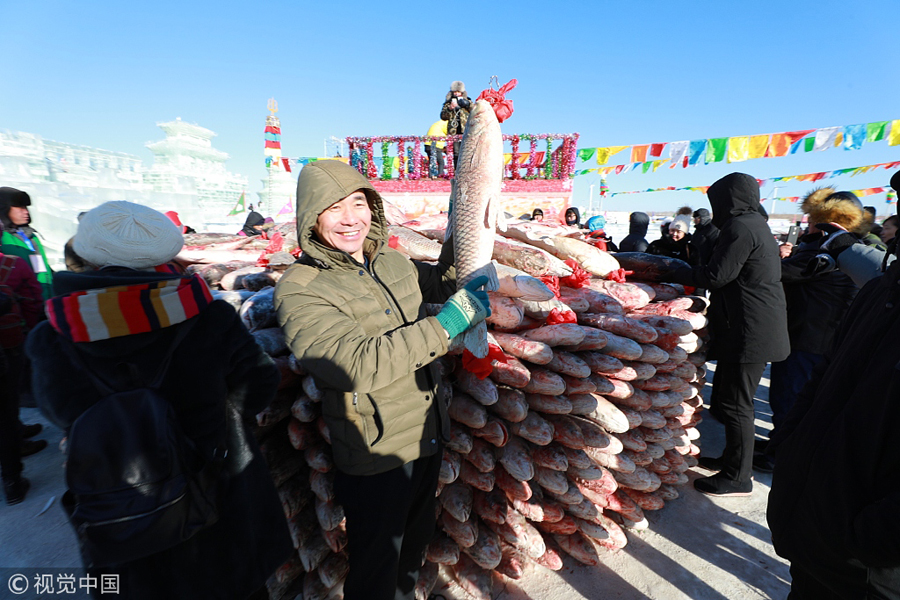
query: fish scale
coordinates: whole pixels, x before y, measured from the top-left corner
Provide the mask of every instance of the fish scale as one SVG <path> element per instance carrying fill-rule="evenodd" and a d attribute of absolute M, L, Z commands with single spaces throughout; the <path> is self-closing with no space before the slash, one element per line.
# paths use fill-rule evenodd
<path fill-rule="evenodd" d="M 496 228 L 504 225 L 498 222 L 501 214 L 500 197 L 503 169 L 503 154 L 502 137 L 498 121 L 490 104 L 483 100 L 479 100 L 470 114 L 463 139 L 452 194 L 453 210 L 450 219 L 450 229 L 453 238 L 457 279 L 457 289 L 461 289 L 471 280 L 481 275 L 488 275 L 489 282 L 485 288 L 495 292 L 499 287 L 498 277 L 494 266 L 491 262 Z M 463 346 L 479 358 L 487 357 L 488 349 L 486 324 L 482 322 L 461 335 Z"/>

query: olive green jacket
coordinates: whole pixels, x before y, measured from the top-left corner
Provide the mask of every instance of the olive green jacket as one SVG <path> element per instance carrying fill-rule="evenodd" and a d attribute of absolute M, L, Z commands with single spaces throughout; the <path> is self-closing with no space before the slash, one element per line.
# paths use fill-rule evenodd
<path fill-rule="evenodd" d="M 336 467 L 351 475 L 366 475 L 384 472 L 420 457 L 436 453 L 439 437 L 449 438 L 449 424 L 445 400 L 439 397 L 439 371 L 433 361 L 448 351 L 448 335 L 435 317 L 425 317 L 423 302 L 443 303 L 455 290 L 455 272 L 447 255 L 435 265 L 415 263 L 389 247 L 382 200 L 372 185 L 352 167 L 340 161 L 330 160 L 309 163 L 299 174 L 297 193 L 297 226 L 302 258 L 286 272 L 276 286 L 274 306 L 291 350 L 324 391 L 323 416 L 329 428 Z M 369 268 L 355 261 L 348 253 L 323 245 L 312 231 L 318 216 L 324 209 L 358 190 L 364 191 L 372 208 L 372 226 L 363 247 Z"/>

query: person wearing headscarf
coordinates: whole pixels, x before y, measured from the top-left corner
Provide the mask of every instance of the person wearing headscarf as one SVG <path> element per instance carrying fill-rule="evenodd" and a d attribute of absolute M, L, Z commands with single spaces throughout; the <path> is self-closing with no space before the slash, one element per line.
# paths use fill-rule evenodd
<path fill-rule="evenodd" d="M 752 471 L 755 429 L 754 395 L 767 362 L 784 360 L 790 351 L 784 293 L 781 282 L 781 266 L 777 244 L 760 210 L 759 184 L 754 177 L 742 173 L 733 173 L 718 180 L 709 188 L 707 194 L 712 210 L 712 221 L 720 230 L 720 237 L 708 264 L 675 269 L 664 276 L 663 280 L 712 290 L 708 310 L 710 342 L 707 358 L 717 360 L 712 401 L 725 428 L 725 447 L 721 457 L 701 457 L 700 466 L 718 473 L 694 481 L 695 488 L 705 494 L 717 496 L 747 496 L 753 491 Z"/>
<path fill-rule="evenodd" d="M 41 285 L 44 299 L 49 299 L 53 294 L 53 272 L 51 268 L 44 249 L 36 230 L 31 225 L 31 216 L 28 208 L 31 204 L 30 196 L 26 192 L 10 187 L 0 187 L 0 220 L 3 224 L 5 229 L 0 238 L 0 252 L 13 255 L 20 256 L 28 262 Z"/>
<path fill-rule="evenodd" d="M 629 217 L 629 233 L 622 241 L 619 245 L 619 251 L 626 252 L 646 252 L 648 245 L 646 238 L 647 232 L 649 227 L 650 219 L 646 213 L 640 212 L 632 212 Z"/>
<path fill-rule="evenodd" d="M 33 364 L 33 394 L 43 414 L 68 434 L 78 417 L 104 397 L 69 354 L 73 353 L 113 389 L 127 390 L 142 386 L 153 377 L 176 338 L 181 338 L 158 392 L 170 402 L 180 429 L 202 454 L 224 456 L 224 479 L 218 501 L 218 520 L 179 544 L 142 558 L 98 568 L 101 573 L 118 575 L 121 598 L 140 599 L 177 598 L 229 598 L 240 599 L 266 597 L 265 582 L 294 552 L 284 513 L 270 474 L 254 435 L 255 415 L 270 405 L 279 382 L 278 368 L 254 340 L 231 305 L 213 298 L 204 280 L 197 275 L 183 276 L 157 270 L 175 257 L 185 243 L 178 227 L 161 212 L 135 203 L 113 200 L 88 211 L 79 222 L 73 249 L 91 268 L 79 273 L 64 271 L 57 274 L 57 294 L 44 307 L 49 317 L 34 328 L 26 343 L 26 352 Z M 91 552 L 84 546 L 82 555 L 89 574 L 98 575 Z M 61 502 L 70 515 L 75 508 L 75 495 L 67 493 Z M 225 453 L 218 448 L 225 439 Z"/>

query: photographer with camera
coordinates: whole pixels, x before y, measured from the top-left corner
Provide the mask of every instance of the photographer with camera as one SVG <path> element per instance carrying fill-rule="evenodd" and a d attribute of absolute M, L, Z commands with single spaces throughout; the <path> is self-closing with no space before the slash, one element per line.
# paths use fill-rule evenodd
<path fill-rule="evenodd" d="M 463 135 L 466 126 L 467 120 L 474 103 L 467 95 L 464 83 L 461 81 L 455 81 L 451 83 L 450 90 L 447 94 L 441 110 L 440 116 L 441 120 L 447 121 L 447 136 Z M 459 155 L 460 141 L 456 141 L 453 145 L 454 161 Z"/>

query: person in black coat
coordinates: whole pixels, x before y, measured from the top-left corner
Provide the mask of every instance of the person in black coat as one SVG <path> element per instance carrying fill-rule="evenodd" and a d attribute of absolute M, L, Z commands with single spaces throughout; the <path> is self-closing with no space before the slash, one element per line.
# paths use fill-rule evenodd
<path fill-rule="evenodd" d="M 36 326 L 26 342 L 26 352 L 33 362 L 33 391 L 41 411 L 67 434 L 77 418 L 101 398 L 101 394 L 62 348 L 64 336 L 87 366 L 119 390 L 135 387 L 128 364 L 149 380 L 181 327 L 194 323 L 175 351 L 159 393 L 171 401 L 179 425 L 200 451 L 210 456 L 224 437 L 227 451 L 224 465 L 225 479 L 218 506 L 219 520 L 169 549 L 124 563 L 94 567 L 91 555 L 83 551 L 84 564 L 92 574 L 119 574 L 120 598 L 138 599 L 183 598 L 238 599 L 266 597 L 264 583 L 294 551 L 285 517 L 268 468 L 252 433 L 255 417 L 273 398 L 280 378 L 275 364 L 260 349 L 233 308 L 223 301 L 214 301 L 202 278 L 158 272 L 153 268 L 172 260 L 184 243 L 178 228 L 160 212 L 129 202 L 108 202 L 88 212 L 79 224 L 73 249 L 94 268 L 80 273 L 59 272 L 57 295 L 48 304 L 49 319 Z M 70 511 L 75 498 L 67 491 L 62 504 Z"/>
<path fill-rule="evenodd" d="M 669 225 L 667 232 L 661 238 L 650 243 L 646 251 L 648 254 L 660 255 L 679 259 L 691 265 L 697 264 L 696 255 L 691 236 L 687 231 L 689 229 L 688 222 L 683 218 L 675 218 Z"/>
<path fill-rule="evenodd" d="M 709 211 L 704 208 L 700 208 L 693 212 L 693 220 L 695 228 L 692 238 L 694 246 L 697 252 L 697 264 L 704 265 L 708 263 L 712 255 L 717 240 L 719 235 L 719 229 L 712 223 L 712 219 Z"/>
<path fill-rule="evenodd" d="M 707 192 L 713 214 L 713 222 L 720 230 L 719 240 L 708 264 L 676 269 L 662 279 L 712 290 L 708 312 L 710 339 L 708 358 L 717 360 L 713 390 L 719 415 L 725 427 L 726 443 L 722 458 L 701 457 L 701 467 L 720 471 L 712 476 L 695 480 L 694 485 L 699 491 L 711 495 L 749 495 L 752 490 L 752 468 L 754 437 L 754 394 L 767 362 L 786 359 L 790 350 L 787 329 L 787 321 L 778 246 L 760 210 L 759 184 L 751 175 L 734 173 L 715 182 Z"/>
<path fill-rule="evenodd" d="M 900 343 L 900 261 L 894 260 L 883 274 L 863 286 L 844 318 L 834 343 L 805 386 L 777 435 L 770 441 L 768 451 L 776 457 L 767 515 L 775 551 L 791 563 L 791 599 L 840 600 L 852 598 L 900 598 L 900 522 L 897 518 L 897 508 L 900 504 L 900 446 L 896 428 L 900 417 Z M 850 247 L 868 248 L 862 243 Z"/>
<path fill-rule="evenodd" d="M 801 210 L 809 216 L 809 232 L 800 239 L 800 243 L 790 257 L 782 260 L 782 280 L 787 303 L 788 327 L 791 349 L 790 355 L 783 361 L 772 363 L 769 396 L 773 427 L 770 438 L 777 434 L 797 396 L 810 378 L 814 367 L 824 359 L 825 352 L 830 348 L 841 321 L 858 290 L 850 277 L 839 271 L 816 273 L 807 268 L 822 251 L 822 246 L 828 237 L 816 227 L 823 223 L 835 223 L 848 230 L 860 233 L 868 227 L 861 204 L 855 196 L 846 192 L 834 194 L 834 188 L 826 187 L 814 190 L 805 197 Z M 764 472 L 771 471 L 773 462 L 770 456 L 759 454 L 754 458 L 754 468 Z"/>
<path fill-rule="evenodd" d="M 629 234 L 623 239 L 619 245 L 619 251 L 626 252 L 647 252 L 648 244 L 646 237 L 650 221 L 649 217 L 646 213 L 640 212 L 631 212 L 629 219 Z"/>
<path fill-rule="evenodd" d="M 250 211 L 243 226 L 242 231 L 246 236 L 253 236 L 260 235 L 262 231 L 260 227 L 265 222 L 265 218 L 259 213 L 255 211 L 252 203 L 249 207 Z"/>

